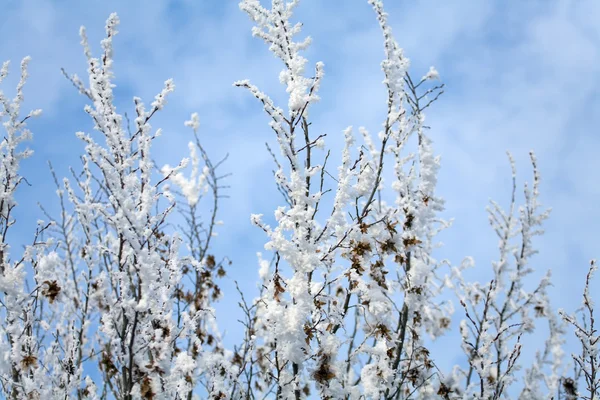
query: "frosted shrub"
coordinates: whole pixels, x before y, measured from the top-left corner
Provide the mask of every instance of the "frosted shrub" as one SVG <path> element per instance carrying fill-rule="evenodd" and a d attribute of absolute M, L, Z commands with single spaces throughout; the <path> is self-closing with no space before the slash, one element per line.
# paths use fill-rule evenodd
<path fill-rule="evenodd" d="M 425 112 L 444 93 L 438 71 L 432 66 L 419 81 L 409 73 L 410 62 L 394 38 L 381 0 L 369 0 L 383 35 L 383 74 L 385 118 L 375 135 L 363 127 L 342 130 L 341 164 L 333 168 L 327 164 L 331 152 L 324 134 L 314 134 L 309 114 L 317 102 L 326 67 L 320 61 L 313 65 L 302 55 L 311 42 L 310 37 L 298 40 L 302 25 L 290 21 L 298 1 L 273 0 L 269 9 L 256 0 L 243 0 L 239 6 L 255 23 L 252 34 L 263 41 L 284 66 L 279 77 L 288 94 L 288 105 L 279 105 L 247 79 L 234 83 L 260 101 L 280 152 L 270 150 L 276 164 L 275 185 L 283 196 L 283 205 L 274 210 L 274 223 L 268 224 L 260 213 L 249 217 L 265 240 L 264 253 L 258 253 L 260 294 L 252 300 L 239 291 L 243 333 L 240 343 L 228 350 L 222 342 L 212 303 L 222 297 L 217 278 L 227 275 L 228 258 L 218 258 L 211 252 L 224 187 L 218 170 L 224 160 L 214 163 L 200 142 L 198 114 L 184 123 L 195 135 L 189 146 L 190 158 L 158 169 L 152 160 L 152 145 L 161 132 L 150 127 L 152 117 L 163 110 L 175 85 L 169 78 L 148 108 L 140 98 L 133 98 L 135 117 L 132 123 L 114 107 L 113 45 L 119 21 L 115 13 L 107 21 L 100 56 L 94 57 L 83 27 L 80 33 L 87 64 L 88 81 L 62 71 L 88 103 L 85 107 L 95 131 L 76 133 L 83 146 L 82 165 L 61 181 L 52 170 L 61 207 L 57 217 L 43 210 L 48 222 L 40 221 L 30 243 L 17 257 L 6 242 L 14 221 L 15 192 L 25 178 L 19 174 L 19 162 L 32 154 L 22 143 L 31 137 L 25 122 L 41 113 L 35 110 L 23 116 L 20 110 L 29 59 L 23 59 L 16 97 L 11 101 L 0 91 L 0 116 L 6 133 L 0 145 L 0 348 L 0 383 L 6 399 L 255 399 L 259 398 L 388 399 L 597 399 L 600 386 L 597 331 L 589 286 L 595 263 L 587 276 L 581 319 L 564 312 L 555 313 L 548 298 L 549 273 L 529 291 L 535 236 L 543 234 L 542 224 L 549 214 L 540 204 L 540 179 L 536 158 L 532 152 L 533 182 L 523 188 L 523 204 L 519 206 L 514 162 L 509 154 L 513 185 L 508 210 L 492 200 L 488 209 L 490 225 L 498 237 L 498 259 L 492 263 L 490 282 L 467 282 L 462 273 L 475 264 L 469 257 L 458 267 L 434 258 L 438 233 L 452 224 L 439 218 L 445 203 L 436 190 L 440 161 L 425 123 Z M 464 361 L 449 371 L 440 371 L 429 345 L 451 329 L 453 319 L 458 322 Z M 547 341 L 525 362 L 521 340 L 542 323 L 548 326 Z M 574 371 L 570 374 L 563 348 L 568 325 L 582 345 L 581 354 L 573 355 Z M 168 225 L 175 213 L 186 223 L 174 230 Z M 6 62 L 0 72 L 0 82 L 9 73 Z"/>

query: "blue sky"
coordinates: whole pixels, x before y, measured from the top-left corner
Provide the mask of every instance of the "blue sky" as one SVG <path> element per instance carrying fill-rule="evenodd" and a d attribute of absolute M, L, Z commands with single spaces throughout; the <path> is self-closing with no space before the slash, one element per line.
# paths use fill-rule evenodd
<path fill-rule="evenodd" d="M 496 240 L 488 224 L 485 208 L 490 197 L 506 205 L 509 199 L 510 171 L 505 152 L 511 150 L 517 162 L 519 184 L 531 179 L 528 150 L 536 151 L 542 176 L 541 201 L 554 209 L 546 226 L 546 235 L 535 241 L 541 253 L 533 259 L 537 277 L 550 267 L 553 271 L 552 303 L 571 311 L 578 306 L 589 259 L 600 255 L 597 244 L 598 196 L 600 101 L 600 3 L 594 0 L 468 1 L 426 1 L 388 0 L 386 6 L 397 41 L 411 60 L 411 72 L 420 78 L 434 64 L 446 86 L 446 92 L 427 115 L 436 152 L 442 156 L 439 190 L 447 202 L 446 218 L 455 217 L 454 227 L 441 236 L 445 246 L 441 254 L 457 265 L 464 256 L 474 256 L 477 266 L 471 277 L 488 280 L 490 261 L 495 259 Z M 215 159 L 230 153 L 224 170 L 233 174 L 228 180 L 230 198 L 222 203 L 222 226 L 215 244 L 215 253 L 229 256 L 234 263 L 223 286 L 225 295 L 218 308 L 223 326 L 235 337 L 238 299 L 230 280 L 237 279 L 245 290 L 252 291 L 257 274 L 256 252 L 261 250 L 266 238 L 250 224 L 250 213 L 270 214 L 282 202 L 271 180 L 272 162 L 263 145 L 274 138 L 260 107 L 248 93 L 231 86 L 234 80 L 249 78 L 282 105 L 286 104 L 285 90 L 277 83 L 281 66 L 262 43 L 250 36 L 251 22 L 233 0 L 127 1 L 105 0 L 2 0 L 0 23 L 0 61 L 12 59 L 12 74 L 3 87 L 8 93 L 18 78 L 17 67 L 21 57 L 32 55 L 25 108 L 43 108 L 43 116 L 29 125 L 34 133 L 34 158 L 24 163 L 24 171 L 32 187 L 23 187 L 18 196 L 20 231 L 16 232 L 15 243 L 24 243 L 41 214 L 36 205 L 38 201 L 52 209 L 54 188 L 45 162 L 52 160 L 59 176 L 66 176 L 70 165 L 76 166 L 83 146 L 74 138 L 75 131 L 90 131 L 92 125 L 83 111 L 85 101 L 61 74 L 60 67 L 84 77 L 86 65 L 78 37 L 79 25 L 86 25 L 90 42 L 98 52 L 106 18 L 115 10 L 122 21 L 115 42 L 115 69 L 119 110 L 133 112 L 131 97 L 137 95 L 150 102 L 167 78 L 173 78 L 177 87 L 164 111 L 151 124 L 165 131 L 154 153 L 159 164 L 176 164 L 186 153 L 191 134 L 182 124 L 193 111 L 200 114 L 202 140 Z M 306 56 L 311 62 L 324 61 L 326 76 L 321 91 L 322 102 L 312 110 L 313 127 L 335 145 L 347 125 L 379 130 L 386 101 L 379 64 L 383 56 L 381 35 L 375 18 L 366 0 L 303 0 L 295 13 L 314 42 Z M 600 290 L 600 278 L 593 285 Z"/>

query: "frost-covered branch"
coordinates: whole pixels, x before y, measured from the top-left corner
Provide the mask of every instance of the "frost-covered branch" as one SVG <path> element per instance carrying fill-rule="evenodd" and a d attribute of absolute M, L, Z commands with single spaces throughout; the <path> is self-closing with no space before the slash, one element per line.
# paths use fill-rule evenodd
<path fill-rule="evenodd" d="M 592 259 L 586 279 L 583 296 L 583 302 L 581 311 L 582 317 L 580 322 L 575 316 L 569 315 L 561 310 L 559 312 L 562 318 L 574 331 L 575 335 L 581 344 L 581 354 L 571 354 L 576 366 L 577 373 L 575 377 L 576 381 L 582 376 L 585 383 L 585 392 L 577 390 L 576 382 L 572 379 L 566 378 L 570 381 L 563 385 L 568 396 L 570 391 L 575 392 L 580 398 L 593 400 L 598 398 L 600 394 L 600 359 L 598 355 L 598 347 L 600 339 L 596 325 L 594 310 L 594 305 L 591 297 L 590 288 L 591 281 L 594 273 L 597 269 L 596 261 Z M 568 389 L 569 386 L 574 386 L 573 390 Z"/>

